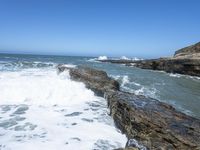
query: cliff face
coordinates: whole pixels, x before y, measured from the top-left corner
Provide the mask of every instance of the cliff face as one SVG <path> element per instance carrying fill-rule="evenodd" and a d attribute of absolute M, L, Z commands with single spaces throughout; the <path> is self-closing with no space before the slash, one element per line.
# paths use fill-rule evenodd
<path fill-rule="evenodd" d="M 139 96 L 131 93 L 120 91 L 118 82 L 107 76 L 106 72 L 101 71 L 86 67 L 68 68 L 61 65 L 57 67 L 60 72 L 65 70 L 65 69 L 69 70 L 70 75 L 71 79 L 85 83 L 86 87 L 92 90 L 98 95 L 104 96 L 107 101 L 110 110 L 110 114 L 113 118 L 116 125 L 121 131 L 127 135 L 128 141 L 126 147 L 131 150 L 159 150 L 163 149 L 168 150 L 176 150 L 174 149 L 183 150 L 200 150 L 200 120 L 186 115 L 180 112 L 176 111 L 176 109 L 169 105 L 154 99 L 145 97 L 140 95 Z"/>
<path fill-rule="evenodd" d="M 200 60 L 200 42 L 199 42 L 195 44 L 181 49 L 175 52 L 174 58 L 178 58 L 182 59 L 180 58 L 191 59 L 197 59 L 199 58 Z"/>

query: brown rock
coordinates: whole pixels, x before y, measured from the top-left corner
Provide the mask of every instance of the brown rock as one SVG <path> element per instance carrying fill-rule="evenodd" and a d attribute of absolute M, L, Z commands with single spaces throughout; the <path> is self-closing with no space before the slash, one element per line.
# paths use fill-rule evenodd
<path fill-rule="evenodd" d="M 197 59 L 199 58 L 200 60 L 200 42 L 198 43 L 197 43 L 193 45 L 183 48 L 175 52 L 175 53 L 174 57 L 177 58 L 181 58 L 179 59 L 183 58 L 186 59 L 184 58 L 191 59 Z"/>
<path fill-rule="evenodd" d="M 64 71 L 65 69 L 69 70 L 69 72 L 70 76 L 73 80 L 78 81 L 85 83 L 86 87 L 94 91 L 96 95 L 100 96 L 104 96 L 104 93 L 109 90 L 119 90 L 119 83 L 113 79 L 107 76 L 106 72 L 98 70 L 95 70 L 88 67 L 82 66 L 80 66 L 76 68 L 70 68 L 64 67 L 61 65 L 57 67 L 60 72 Z"/>
<path fill-rule="evenodd" d="M 171 106 L 167 104 L 158 101 L 154 99 L 143 97 L 145 96 L 137 96 L 133 94 L 119 91 L 114 92 L 106 93 L 106 97 L 108 101 L 109 107 L 111 111 L 111 115 L 113 116 L 116 126 L 123 132 L 127 135 L 128 139 L 132 139 L 133 138 L 137 140 L 140 145 L 143 145 L 149 149 L 183 149 L 192 150 L 196 149 L 200 149 L 200 121 L 194 118 L 177 111 Z"/>

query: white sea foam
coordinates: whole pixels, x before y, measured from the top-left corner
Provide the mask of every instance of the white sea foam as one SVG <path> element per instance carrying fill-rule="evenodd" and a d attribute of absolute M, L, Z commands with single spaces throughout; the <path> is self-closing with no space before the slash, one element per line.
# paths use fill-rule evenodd
<path fill-rule="evenodd" d="M 132 61 L 144 60 L 136 57 L 130 58 L 129 58 L 125 56 L 121 56 L 120 59 L 121 60 L 134 60 Z"/>
<path fill-rule="evenodd" d="M 133 89 L 128 88 L 127 85 L 127 84 L 132 85 L 134 85 L 139 87 L 142 85 L 136 82 L 130 81 L 128 75 L 121 76 L 119 75 L 112 75 L 113 78 L 117 80 L 121 80 L 121 87 L 124 88 L 129 89 L 129 90 L 133 91 Z"/>
<path fill-rule="evenodd" d="M 131 59 L 125 56 L 121 56 L 120 59 L 123 60 L 129 60 Z"/>
<path fill-rule="evenodd" d="M 98 59 L 96 58 L 92 58 L 87 60 L 89 62 L 100 62 L 96 60 Z"/>
<path fill-rule="evenodd" d="M 92 62 L 98 62 L 102 60 L 107 60 L 109 58 L 106 56 L 100 56 L 97 58 L 92 58 L 87 60 L 87 61 Z"/>
<path fill-rule="evenodd" d="M 125 86 L 125 84 L 128 84 L 130 82 L 128 76 L 126 74 L 124 77 L 123 75 L 122 82 L 121 86 Z"/>
<path fill-rule="evenodd" d="M 194 76 L 187 76 L 188 78 L 196 80 L 200 80 L 200 77 Z"/>
<path fill-rule="evenodd" d="M 135 94 L 138 95 L 143 95 L 147 97 L 156 98 L 157 100 L 158 96 L 157 98 L 158 93 L 157 95 L 158 91 L 156 88 L 145 87 L 143 86 L 139 89 L 134 91 Z"/>
<path fill-rule="evenodd" d="M 175 74 L 171 73 L 168 75 L 171 77 L 175 77 L 179 78 L 183 76 L 179 74 Z"/>
<path fill-rule="evenodd" d="M 59 104 L 63 105 L 67 105 L 83 102 L 94 99 L 94 93 L 89 90 L 85 90 L 84 84 L 75 82 L 70 80 L 69 77 L 68 72 L 64 72 L 59 77 L 54 70 L 50 71 L 44 71 L 41 69 L 28 69 L 20 72 L 5 72 L 1 73 L 1 77 L 0 88 L 1 88 L 0 103 L 6 104 L 14 104 L 21 103 L 49 105 Z"/>
<path fill-rule="evenodd" d="M 143 60 L 143 59 L 135 57 L 131 59 L 135 61 L 142 60 Z"/>
<path fill-rule="evenodd" d="M 187 75 L 181 74 L 174 73 L 176 74 L 172 73 L 167 74 L 171 77 L 179 78 L 182 77 L 189 79 L 198 80 L 200 80 L 200 77 Z"/>
<path fill-rule="evenodd" d="M 137 86 L 141 86 L 141 84 L 134 82 L 131 83 Z"/>
<path fill-rule="evenodd" d="M 115 79 L 120 81 L 121 79 L 121 85 L 120 85 L 123 91 L 124 90 L 128 92 L 133 93 L 137 95 L 143 95 L 147 97 L 155 98 L 159 98 L 156 96 L 158 96 L 158 92 L 160 92 L 154 87 L 150 87 L 142 85 L 141 84 L 130 80 L 128 75 L 121 76 L 119 75 L 114 75 L 116 76 L 111 76 Z"/>
<path fill-rule="evenodd" d="M 95 149 L 101 149 L 103 146 L 106 149 L 112 149 L 122 147 L 125 145 L 127 139 L 114 126 L 114 124 L 111 118 L 107 113 L 107 108 L 105 99 L 95 96 L 91 90 L 86 89 L 84 84 L 70 80 L 68 72 L 66 71 L 58 75 L 54 69 L 25 69 L 21 71 L 9 72 L 0 72 L 0 92 L 1 90 L 0 99 L 0 150 L 23 150 L 27 149 L 32 150 L 40 150 L 46 149 L 51 150 L 78 149 L 82 150 Z"/>
<path fill-rule="evenodd" d="M 96 59 L 99 60 L 107 60 L 109 58 L 106 56 L 100 56 Z"/>
<path fill-rule="evenodd" d="M 112 75 L 110 76 L 116 80 L 119 80 L 121 76 L 119 75 Z"/>
<path fill-rule="evenodd" d="M 69 64 L 62 64 L 62 66 L 70 68 L 75 68 L 76 66 L 77 65 Z"/>

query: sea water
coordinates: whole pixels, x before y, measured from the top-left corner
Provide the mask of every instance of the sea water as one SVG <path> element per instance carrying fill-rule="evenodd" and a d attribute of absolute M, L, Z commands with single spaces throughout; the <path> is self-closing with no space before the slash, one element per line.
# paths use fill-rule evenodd
<path fill-rule="evenodd" d="M 127 139 L 119 130 L 115 128 L 112 118 L 108 114 L 107 103 L 105 99 L 100 97 L 95 96 L 93 92 L 85 87 L 84 83 L 76 82 L 71 80 L 67 71 L 58 74 L 56 70 L 57 63 L 52 60 L 45 62 L 38 60 L 34 61 L 32 57 L 28 58 L 21 56 L 15 56 L 7 57 L 3 56 L 0 63 L 1 66 L 0 75 L 0 150 L 24 150 L 28 149 L 31 150 L 42 150 L 46 149 L 51 150 L 82 149 L 80 150 L 99 149 L 113 149 L 125 146 Z M 66 65 L 74 67 L 74 65 L 70 65 L 63 61 Z"/>
<path fill-rule="evenodd" d="M 92 149 L 107 150 L 126 146 L 127 137 L 119 131 L 115 126 L 113 120 L 108 114 L 107 103 L 105 99 L 97 96 L 82 83 L 73 81 L 70 79 L 68 71 L 58 74 L 56 68 L 57 64 L 64 64 L 71 67 L 78 65 L 85 65 L 106 71 L 108 75 L 119 81 L 121 90 L 143 95 L 157 99 L 171 104 L 179 110 L 195 117 L 200 118 L 200 114 L 199 110 L 200 104 L 200 79 L 195 77 L 158 72 L 119 65 L 107 63 L 102 63 L 93 58 L 84 57 L 51 56 L 29 55 L 20 55 L 0 54 L 0 150 L 19 150 L 31 149 L 36 150 L 45 149 L 52 150 L 59 149 L 59 150 L 74 149 L 87 150 Z"/>

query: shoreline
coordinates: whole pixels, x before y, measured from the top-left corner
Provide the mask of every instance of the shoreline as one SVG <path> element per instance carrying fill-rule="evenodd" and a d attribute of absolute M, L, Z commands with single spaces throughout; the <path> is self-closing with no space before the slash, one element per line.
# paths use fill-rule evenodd
<path fill-rule="evenodd" d="M 193 76 L 200 77 L 200 59 L 165 59 L 162 58 L 158 59 L 151 59 L 134 61 L 132 60 L 114 60 L 110 59 L 104 60 L 97 60 L 104 63 L 108 63 L 121 64 L 131 67 L 137 67 L 143 69 L 155 70 L 160 71 L 164 71 L 168 73 L 175 73 L 187 75 Z"/>
<path fill-rule="evenodd" d="M 137 67 L 142 69 L 146 69 L 155 70 L 164 71 L 168 73 L 175 73 L 188 75 L 200 77 L 200 42 L 195 44 L 181 49 L 176 51 L 173 57 L 160 58 L 156 59 L 136 60 L 128 60 L 124 59 L 118 60 L 109 59 L 99 60 L 98 61 L 102 62 L 106 62 L 118 64 L 123 64 L 127 66 L 134 67 L 132 66 Z"/>

